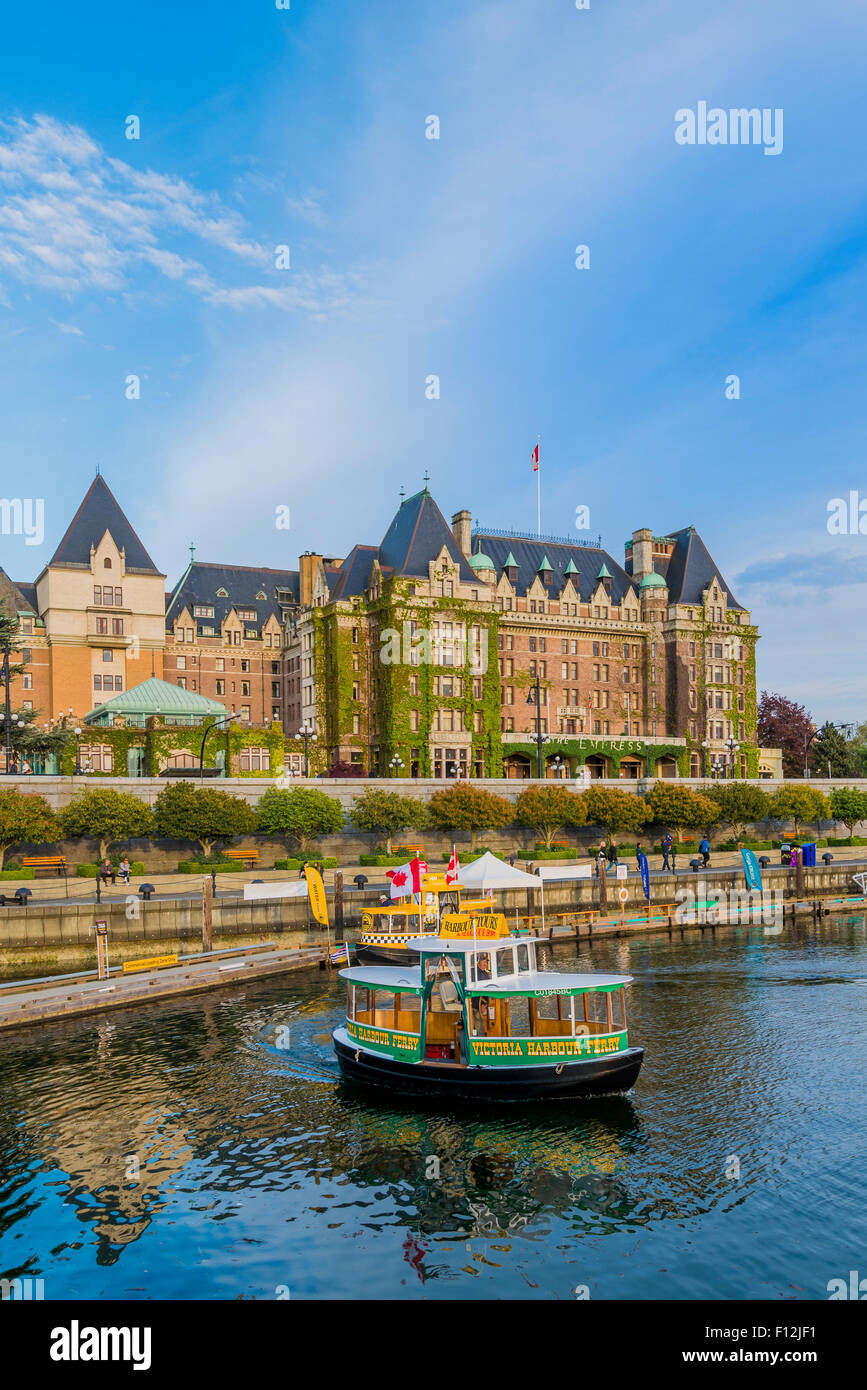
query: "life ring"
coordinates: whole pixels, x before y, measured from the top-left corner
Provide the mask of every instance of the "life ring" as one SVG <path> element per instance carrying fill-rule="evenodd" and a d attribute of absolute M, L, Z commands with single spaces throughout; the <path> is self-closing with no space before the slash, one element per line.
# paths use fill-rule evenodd
<path fill-rule="evenodd" d="M 627 888 L 623 885 L 618 891 L 619 900 L 621 904 L 626 904 L 629 896 Z"/>

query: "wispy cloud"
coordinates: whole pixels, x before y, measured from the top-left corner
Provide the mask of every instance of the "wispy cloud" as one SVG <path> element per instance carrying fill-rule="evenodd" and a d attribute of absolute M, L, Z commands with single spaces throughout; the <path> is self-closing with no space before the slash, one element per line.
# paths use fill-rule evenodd
<path fill-rule="evenodd" d="M 241 309 L 269 307 L 324 316 L 353 302 L 361 292 L 356 277 L 306 271 L 302 276 L 275 269 L 275 248 L 255 239 L 241 214 L 227 208 L 216 193 L 200 191 L 188 181 L 148 169 L 142 170 L 109 155 L 84 130 L 42 114 L 0 126 L 0 188 L 6 193 L 0 211 L 0 276 L 10 282 L 72 298 L 88 292 L 120 293 L 144 288 L 149 269 L 162 279 L 179 285 L 213 305 Z M 314 223 L 323 216 L 311 194 L 297 203 L 297 214 Z M 262 281 L 238 283 L 238 269 L 253 267 Z"/>

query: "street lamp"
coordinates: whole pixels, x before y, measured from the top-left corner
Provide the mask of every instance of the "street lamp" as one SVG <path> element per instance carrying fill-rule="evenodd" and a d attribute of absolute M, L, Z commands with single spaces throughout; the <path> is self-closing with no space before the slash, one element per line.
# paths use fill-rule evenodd
<path fill-rule="evenodd" d="M 555 778 L 560 778 L 561 772 L 564 768 L 564 763 L 562 757 L 558 754 L 553 760 L 552 766 L 553 766 Z"/>
<path fill-rule="evenodd" d="M 309 741 L 317 739 L 317 734 L 312 724 L 306 719 L 299 730 L 299 735 L 304 737 L 304 776 L 309 778 Z"/>
<path fill-rule="evenodd" d="M 74 730 L 76 741 L 75 766 L 73 775 L 81 775 L 80 756 L 80 737 L 82 731 L 80 727 L 76 727 Z"/>
<path fill-rule="evenodd" d="M 709 774 L 710 750 L 710 746 L 708 740 L 704 739 L 702 742 L 701 746 L 704 751 L 704 774 L 706 778 Z"/>
<path fill-rule="evenodd" d="M 550 742 L 549 735 L 542 735 L 541 724 L 541 692 L 540 679 L 537 675 L 533 686 L 530 687 L 526 703 L 531 706 L 535 704 L 536 708 L 536 734 L 533 740 L 536 744 L 537 750 L 537 775 L 540 781 L 543 777 L 543 771 L 542 748 L 544 743 Z"/>
<path fill-rule="evenodd" d="M 10 771 L 11 755 L 11 732 L 10 667 L 10 660 L 11 642 L 7 637 L 4 641 L 3 674 L 5 703 L 4 710 L 5 765 L 5 771 L 8 776 Z"/>
<path fill-rule="evenodd" d="M 225 774 L 228 778 L 230 771 L 229 762 L 228 731 L 232 720 L 238 717 L 234 712 L 217 718 L 206 727 L 202 740 L 200 750 L 199 777 L 203 779 L 203 762 L 206 742 L 209 735 L 212 730 L 219 727 L 225 728 L 227 736 L 226 761 Z"/>
<path fill-rule="evenodd" d="M 732 734 L 725 742 L 725 746 L 729 749 L 730 769 L 730 777 L 735 778 L 735 758 L 740 746 Z"/>
<path fill-rule="evenodd" d="M 396 753 L 389 762 L 388 766 L 391 771 L 391 774 L 394 778 L 400 776 L 400 769 L 406 766 L 402 760 Z"/>
<path fill-rule="evenodd" d="M 715 756 L 712 763 L 711 774 L 713 779 L 718 779 L 724 771 L 724 763 L 721 758 Z"/>

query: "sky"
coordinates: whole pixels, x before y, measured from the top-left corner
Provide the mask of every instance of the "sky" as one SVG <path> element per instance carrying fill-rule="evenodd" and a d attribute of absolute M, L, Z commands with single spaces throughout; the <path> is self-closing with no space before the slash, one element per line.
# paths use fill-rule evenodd
<path fill-rule="evenodd" d="M 829 502 L 864 497 L 867 247 L 863 170 L 867 9 L 848 0 L 732 0 L 726 5 L 669 0 L 455 0 L 430 5 L 348 0 L 213 0 L 206 6 L 154 0 L 145 7 L 44 3 L 7 12 L 0 55 L 0 496 L 43 499 L 45 539 L 0 533 L 0 563 L 15 580 L 33 580 L 51 555 L 98 466 L 172 586 L 189 559 L 289 568 L 307 548 L 335 556 L 381 539 L 404 490 L 429 485 L 446 518 L 465 506 L 484 527 L 535 528 L 537 493 L 528 455 L 541 435 L 543 532 L 601 542 L 622 563 L 624 543 L 639 526 L 663 534 L 693 523 L 759 630 L 758 684 L 806 704 L 817 720 L 867 720 L 867 644 L 860 643 L 867 535 L 828 533 Z M 766 154 L 763 144 L 679 144 L 677 113 L 699 107 L 780 111 L 781 150 Z M 579 506 L 590 507 L 590 532 L 575 528 Z"/>

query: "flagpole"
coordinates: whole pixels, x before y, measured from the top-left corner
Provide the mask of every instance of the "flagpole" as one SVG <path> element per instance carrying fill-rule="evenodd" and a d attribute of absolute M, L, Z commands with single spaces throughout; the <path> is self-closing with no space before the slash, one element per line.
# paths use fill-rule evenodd
<path fill-rule="evenodd" d="M 541 464 L 540 435 L 537 435 L 537 448 L 538 452 L 537 475 L 537 507 L 538 535 L 540 540 L 542 535 L 541 528 L 541 488 L 540 484 L 541 476 Z"/>

